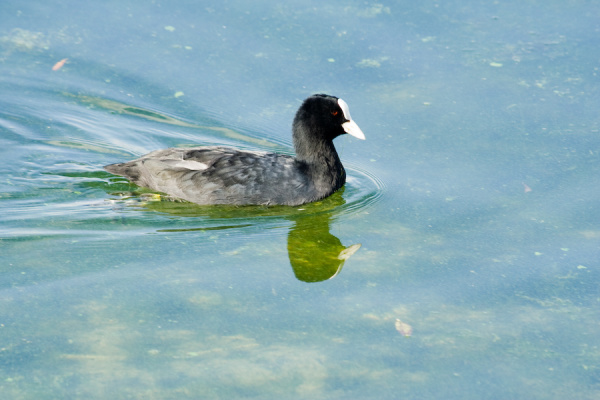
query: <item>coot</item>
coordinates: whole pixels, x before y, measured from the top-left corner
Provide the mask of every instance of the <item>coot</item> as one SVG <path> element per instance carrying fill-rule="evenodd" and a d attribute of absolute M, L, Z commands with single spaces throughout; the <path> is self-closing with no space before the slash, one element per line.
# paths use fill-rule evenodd
<path fill-rule="evenodd" d="M 293 123 L 293 140 L 296 156 L 254 151 L 247 151 L 221 146 L 210 146 L 191 148 L 172 148 L 155 151 L 129 162 L 104 166 L 108 172 L 125 177 L 136 184 L 192 202 L 203 205 L 221 204 L 236 205 L 288 205 L 293 206 L 313 202 L 329 196 L 344 185 L 346 174 L 332 141 L 339 135 L 347 133 L 359 139 L 365 139 L 363 132 L 351 118 L 348 106 L 341 98 L 319 93 L 306 99 L 297 111 Z"/>

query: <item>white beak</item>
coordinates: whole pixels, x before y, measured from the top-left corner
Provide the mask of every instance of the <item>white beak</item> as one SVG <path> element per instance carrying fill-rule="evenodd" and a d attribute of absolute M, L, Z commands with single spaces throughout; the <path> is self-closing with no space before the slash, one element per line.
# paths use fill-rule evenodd
<path fill-rule="evenodd" d="M 364 140 L 366 139 L 364 134 L 360 128 L 358 126 L 353 120 L 350 120 L 342 124 L 342 126 L 345 132 L 359 139 Z"/>

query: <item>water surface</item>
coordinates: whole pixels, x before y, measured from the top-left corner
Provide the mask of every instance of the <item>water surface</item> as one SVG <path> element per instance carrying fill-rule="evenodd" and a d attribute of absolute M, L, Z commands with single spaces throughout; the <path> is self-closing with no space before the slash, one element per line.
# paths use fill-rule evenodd
<path fill-rule="evenodd" d="M 308 2 L 231 1 L 222 3 L 113 1 L 85 5 L 75 1 L 8 1 L 0 6 L 0 397 L 26 399 L 83 398 L 329 399 L 333 398 L 422 399 L 596 399 L 600 392 L 599 257 L 599 105 L 597 44 L 599 5 L 591 1 L 330 3 Z M 335 143 L 350 177 L 344 189 L 324 201 L 300 207 L 203 207 L 171 201 L 104 172 L 102 166 L 170 146 L 218 145 L 292 153 L 290 124 L 303 98 L 321 91 L 344 98 L 368 139 L 364 142 L 341 136 Z M 397 331 L 398 320 L 413 329 Z M 57 71 L 52 66 L 68 58 Z"/>

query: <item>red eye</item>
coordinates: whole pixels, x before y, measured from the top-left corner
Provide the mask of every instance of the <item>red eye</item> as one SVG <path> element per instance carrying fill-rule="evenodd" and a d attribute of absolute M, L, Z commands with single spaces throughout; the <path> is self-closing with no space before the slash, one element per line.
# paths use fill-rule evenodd
<path fill-rule="evenodd" d="M 338 112 L 339 111 L 334 111 L 336 110 L 332 111 L 331 112 L 331 113 L 333 116 L 337 116 Z"/>

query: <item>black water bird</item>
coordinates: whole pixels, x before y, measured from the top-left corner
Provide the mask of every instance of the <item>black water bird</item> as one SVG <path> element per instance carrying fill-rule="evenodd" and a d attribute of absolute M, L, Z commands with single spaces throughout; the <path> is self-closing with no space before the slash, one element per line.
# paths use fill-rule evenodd
<path fill-rule="evenodd" d="M 364 140 L 366 136 L 351 118 L 348 106 L 343 100 L 333 96 L 318 94 L 307 98 L 298 109 L 293 122 L 293 142 L 296 153 L 295 157 L 284 154 L 242 150 L 223 146 L 210 146 L 190 148 L 171 148 L 152 152 L 132 161 L 104 166 L 108 172 L 125 177 L 135 184 L 201 205 L 225 204 L 232 205 L 288 205 L 293 206 L 313 202 L 329 196 L 345 184 L 346 174 L 332 140 L 345 133 Z"/>

